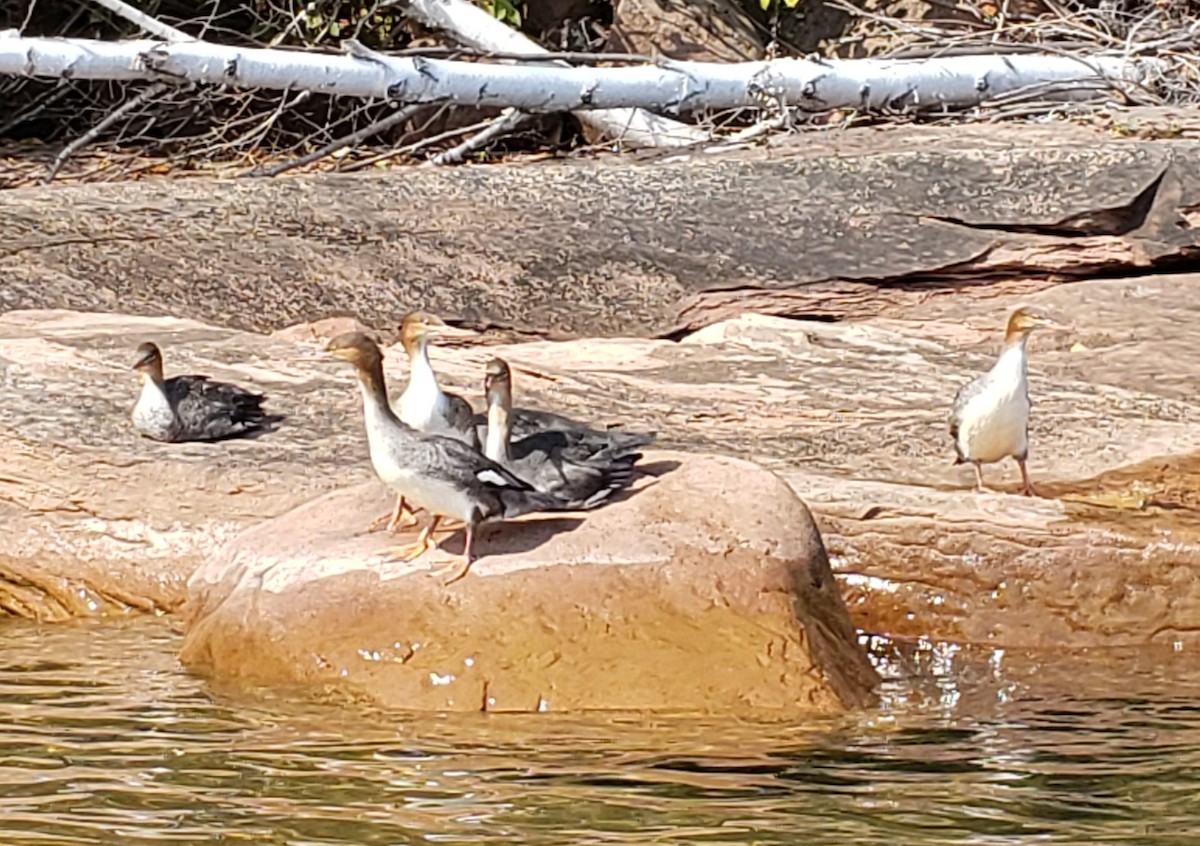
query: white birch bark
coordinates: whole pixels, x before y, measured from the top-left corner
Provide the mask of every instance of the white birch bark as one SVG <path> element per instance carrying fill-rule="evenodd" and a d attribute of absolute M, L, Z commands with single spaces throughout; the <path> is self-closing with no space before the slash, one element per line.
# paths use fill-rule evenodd
<path fill-rule="evenodd" d="M 995 96 L 1021 90 L 1038 91 L 1041 99 L 1075 99 L 1093 97 L 1110 86 L 1139 82 L 1157 68 L 1156 60 L 1094 55 L 1085 61 L 1065 56 L 1035 54 L 962 56 L 920 60 L 853 60 L 820 62 L 798 59 L 740 63 L 673 62 L 668 65 L 605 68 L 481 63 L 372 55 L 367 58 L 286 50 L 241 48 L 196 41 L 169 43 L 147 40 L 114 42 L 14 37 L 0 32 L 0 73 L 45 78 L 195 82 L 247 88 L 307 90 L 344 96 L 389 98 L 405 104 L 443 102 L 469 106 L 511 107 L 534 113 L 639 108 L 674 114 L 692 109 L 725 109 L 760 106 L 763 92 L 783 97 L 788 105 L 813 110 L 840 108 L 921 110 L 974 107 Z"/>
<path fill-rule="evenodd" d="M 466 0 L 409 0 L 405 13 L 429 28 L 449 33 L 461 44 L 478 50 L 522 54 L 546 54 L 547 50 Z M 574 114 L 582 123 L 607 136 L 631 147 L 665 147 L 690 145 L 709 140 L 710 135 L 696 127 L 649 112 L 642 108 L 578 111 Z"/>

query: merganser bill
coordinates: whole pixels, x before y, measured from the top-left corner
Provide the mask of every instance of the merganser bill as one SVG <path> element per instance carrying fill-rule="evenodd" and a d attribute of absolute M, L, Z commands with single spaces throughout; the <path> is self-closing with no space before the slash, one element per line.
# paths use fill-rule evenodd
<path fill-rule="evenodd" d="M 202 375 L 185 375 L 164 379 L 162 352 L 156 344 L 148 342 L 139 345 L 132 369 L 139 373 L 143 388 L 131 414 L 133 425 L 143 436 L 163 442 L 214 441 L 245 436 L 261 431 L 284 418 L 265 414 L 262 406 L 266 395 L 248 391 L 236 385 L 212 380 Z"/>
<path fill-rule="evenodd" d="M 1035 495 L 1026 466 L 1029 448 L 1028 432 L 1031 404 L 1028 392 L 1028 367 L 1026 345 L 1030 335 L 1037 327 L 1055 327 L 1059 324 L 1029 308 L 1019 308 L 1011 314 L 1007 324 L 1004 346 L 994 366 L 987 372 L 962 387 L 956 395 L 950 418 L 950 434 L 954 440 L 957 457 L 955 464 L 971 463 L 975 470 L 978 492 L 985 491 L 981 466 L 1013 457 L 1021 470 L 1024 496 Z"/>
<path fill-rule="evenodd" d="M 488 420 L 484 453 L 490 459 L 504 466 L 542 492 L 554 496 L 570 507 L 583 509 L 596 507 L 633 480 L 633 465 L 642 457 L 639 448 L 653 441 L 655 435 L 617 432 L 615 440 L 606 433 L 577 428 L 573 431 L 547 427 L 512 442 L 511 437 L 512 405 L 512 376 L 508 364 L 500 358 L 492 358 L 487 364 L 485 382 Z"/>
<path fill-rule="evenodd" d="M 460 519 L 467 526 L 463 564 L 447 584 L 465 576 L 474 560 L 474 537 L 478 526 L 485 522 L 508 519 L 539 510 L 565 510 L 555 498 L 535 491 L 533 487 L 467 444 L 453 438 L 420 433 L 397 417 L 388 402 L 380 348 L 369 338 L 358 331 L 339 335 L 329 342 L 326 349 L 336 357 L 354 365 L 359 378 L 370 457 L 378 477 L 406 501 L 428 511 L 431 517 L 415 544 L 394 551 L 390 560 L 412 560 L 435 546 L 431 536 L 444 517 Z"/>

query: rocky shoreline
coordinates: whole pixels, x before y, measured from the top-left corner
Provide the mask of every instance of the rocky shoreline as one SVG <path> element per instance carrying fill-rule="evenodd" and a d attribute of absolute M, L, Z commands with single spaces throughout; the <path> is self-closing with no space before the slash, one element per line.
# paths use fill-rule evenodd
<path fill-rule="evenodd" d="M 1075 328 L 1033 340 L 1031 380 L 1035 405 L 1031 465 L 1042 499 L 1018 498 L 1015 467 L 990 467 L 989 477 L 1009 493 L 974 495 L 968 469 L 954 466 L 943 417 L 955 387 L 988 364 L 1009 299 L 885 320 L 841 325 L 750 316 L 711 327 L 682 340 L 606 339 L 437 350 L 434 361 L 450 387 L 474 398 L 484 359 L 499 352 L 517 367 L 519 391 L 528 401 L 596 419 L 658 429 L 666 448 L 686 447 L 685 466 L 707 467 L 713 453 L 740 456 L 772 470 L 693 470 L 721 482 L 720 496 L 685 498 L 668 523 L 647 524 L 641 495 L 587 517 L 612 560 L 638 561 L 646 550 L 636 539 L 698 531 L 711 543 L 760 531 L 764 540 L 801 544 L 779 559 L 784 572 L 820 566 L 802 541 L 807 512 L 791 492 L 766 495 L 753 473 L 784 479 L 814 513 L 854 628 L 893 637 L 1050 649 L 1154 643 L 1193 643 L 1200 596 L 1193 574 L 1200 559 L 1200 524 L 1194 492 L 1200 442 L 1183 352 L 1199 342 L 1197 323 L 1182 316 L 1200 290 L 1200 275 L 1082 282 L 1021 299 L 1070 318 Z M 0 317 L 6 532 L 0 550 L 0 605 L 9 612 L 49 620 L 134 608 L 175 611 L 191 593 L 187 619 L 227 618 L 235 633 L 246 625 L 246 598 L 226 608 L 211 593 L 241 546 L 258 543 L 274 520 L 293 526 L 275 537 L 296 536 L 297 515 L 321 497 L 367 497 L 375 508 L 342 506 L 343 513 L 384 511 L 387 498 L 368 468 L 356 396 L 347 373 L 311 360 L 321 338 L 346 326 L 341 320 L 266 337 L 179 320 L 60 312 L 15 312 Z M 257 384 L 289 419 L 287 427 L 266 438 L 220 445 L 162 445 L 136 438 L 125 422 L 136 389 L 128 369 L 131 338 L 156 337 L 173 367 Z M 751 559 L 722 559 L 717 544 L 703 557 L 654 552 L 647 561 L 703 560 L 716 608 L 723 590 L 758 592 Z M 255 637 L 217 635 L 190 636 L 197 667 L 272 666 L 268 655 L 245 652 Z M 560 562 L 598 547 L 574 530 L 527 553 L 501 552 L 483 568 L 507 573 L 516 561 L 572 571 Z M 337 524 L 357 569 L 385 539 L 346 526 Z M 392 353 L 386 363 L 394 384 L 405 377 L 403 357 Z M 721 522 L 713 514 L 742 500 L 755 506 Z M 315 529 L 305 560 L 329 558 Z M 856 702 L 865 688 L 850 683 L 834 701 Z M 560 698 L 577 705 L 599 694 L 582 689 Z M 335 579 L 313 596 L 347 595 Z M 260 600 L 279 603 L 280 592 L 260 585 Z M 779 508 L 800 509 L 787 519 L 759 516 Z M 819 630 L 837 630 L 838 613 L 831 613 Z M 670 473 L 649 488 L 673 489 Z M 525 564 L 504 578 L 530 578 Z M 501 593 L 536 595 L 525 585 Z M 685 613 L 663 629 L 679 632 Z M 854 642 L 847 627 L 835 643 Z M 286 643 L 278 632 L 262 643 Z"/>
<path fill-rule="evenodd" d="M 0 193 L 8 235 L 0 339 L 0 610 L 45 621 L 133 610 L 178 613 L 189 631 L 184 658 L 196 670 L 256 683 L 344 685 L 387 705 L 425 708 L 770 707 L 828 711 L 869 702 L 875 679 L 855 633 L 1007 648 L 1058 649 L 1196 643 L 1200 538 L 1194 351 L 1200 347 L 1200 273 L 1191 273 L 1200 182 L 1179 166 L 1194 142 L 1082 152 L 1073 139 L 1043 164 L 1083 178 L 1109 168 L 1090 198 L 1062 195 L 1038 213 L 1056 233 L 1011 224 L 1018 198 L 986 191 L 957 218 L 992 216 L 976 244 L 948 237 L 918 244 L 879 193 L 831 195 L 791 233 L 812 250 L 779 240 L 787 222 L 713 241 L 704 232 L 750 211 L 699 205 L 670 233 L 637 198 L 675 179 L 673 192 L 719 183 L 746 202 L 756 180 L 817 179 L 839 159 L 790 155 L 770 166 L 734 160 L 707 170 L 687 164 L 635 175 L 623 196 L 604 165 L 577 172 L 605 190 L 585 210 L 594 217 L 625 197 L 625 224 L 655 236 L 611 251 L 621 225 L 567 235 L 556 267 L 495 263 L 498 248 L 459 217 L 431 214 L 432 241 L 395 221 L 282 204 L 260 231 L 246 228 L 268 196 L 242 185 L 188 183 L 168 210 L 162 186 Z M 432 591 L 427 567 L 389 569 L 372 562 L 387 540 L 364 529 L 387 498 L 369 469 L 353 377 L 319 355 L 323 339 L 360 323 L 349 317 L 294 321 L 354 306 L 387 345 L 401 301 L 449 309 L 481 332 L 476 343 L 434 352 L 446 386 L 479 402 L 484 360 L 499 353 L 516 368 L 518 400 L 591 420 L 659 431 L 660 452 L 646 458 L 678 469 L 644 479 L 635 494 L 558 533 L 533 520 L 507 529 L 466 587 Z M 1015 466 L 988 468 L 1001 493 L 974 495 L 970 469 L 954 466 L 945 415 L 957 387 L 990 365 L 1008 311 L 1032 303 L 1072 326 L 1032 340 L 1032 470 L 1040 498 L 1018 498 Z M 167 446 L 136 437 L 127 420 L 137 390 L 129 360 L 138 341 L 161 343 L 169 372 L 201 372 L 265 390 L 286 425 L 257 440 Z M 968 183 L 937 188 L 928 173 L 902 190 L 943 206 Z M 736 267 L 795 267 L 793 278 L 738 287 Z M 856 153 L 851 168 L 899 168 L 919 152 Z M 528 222 L 528 255 L 543 255 L 564 232 Z M 524 174 L 532 192 L 552 191 L 568 171 L 554 168 Z M 894 274 L 849 280 L 836 262 L 881 267 L 895 259 Z M 393 387 L 406 377 L 404 357 L 390 347 L 385 367 Z M 267 191 L 302 199 L 319 183 L 298 180 Z M 285 232 L 287 215 L 326 215 L 325 224 Z M 105 236 L 158 228 L 138 249 Z M 589 283 L 559 274 L 565 264 L 597 270 Z M 462 185 L 450 205 L 467 214 L 476 202 Z M 1006 157 L 992 175 L 1013 182 L 1017 159 Z M 209 249 L 209 239 L 240 236 L 239 249 Z M 422 256 L 398 278 L 384 266 Z M 863 220 L 871 222 L 861 241 L 844 239 Z M 348 187 L 347 204 L 359 197 L 372 180 Z M 442 631 L 455 637 L 418 655 Z M 1110 279 L 1080 279 L 1102 266 Z M 602 684 L 587 667 L 610 668 Z M 346 637 L 321 643 L 339 625 Z"/>

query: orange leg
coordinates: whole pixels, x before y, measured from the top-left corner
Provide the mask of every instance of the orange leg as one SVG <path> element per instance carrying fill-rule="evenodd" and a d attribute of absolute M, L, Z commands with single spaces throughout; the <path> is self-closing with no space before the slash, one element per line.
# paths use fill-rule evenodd
<path fill-rule="evenodd" d="M 473 548 L 475 525 L 471 523 L 466 523 L 466 534 L 463 561 L 454 569 L 450 578 L 443 582 L 445 587 L 465 577 L 469 571 L 474 559 Z"/>
<path fill-rule="evenodd" d="M 437 546 L 432 537 L 433 533 L 437 528 L 442 518 L 437 515 L 433 515 L 429 522 L 421 531 L 415 543 L 391 550 L 386 557 L 385 561 L 411 561 Z"/>
<path fill-rule="evenodd" d="M 405 499 L 402 495 L 397 497 L 396 503 L 393 511 L 389 514 L 382 515 L 370 524 L 368 531 L 373 532 L 386 525 L 386 529 L 389 533 L 393 533 L 401 526 L 402 518 L 412 518 L 414 525 L 416 521 L 415 513 L 407 505 Z M 408 520 L 404 520 L 406 525 Z"/>

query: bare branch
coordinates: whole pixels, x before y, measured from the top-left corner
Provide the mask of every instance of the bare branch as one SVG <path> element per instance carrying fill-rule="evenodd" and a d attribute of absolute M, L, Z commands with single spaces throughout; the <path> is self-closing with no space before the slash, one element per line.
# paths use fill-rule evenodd
<path fill-rule="evenodd" d="M 47 184 L 53 181 L 58 172 L 69 157 L 88 144 L 125 115 L 167 91 L 171 87 L 164 83 L 156 83 L 147 87 L 137 96 L 120 105 L 84 134 L 67 145 L 56 158 L 43 182 Z"/>
<path fill-rule="evenodd" d="M 24 33 L 32 18 L 36 6 L 37 0 L 29 0 L 29 2 L 25 17 L 19 28 L 20 33 Z"/>
<path fill-rule="evenodd" d="M 183 42 L 197 40 L 191 36 L 167 24 L 163 23 L 120 0 L 92 0 L 97 4 L 135 24 L 148 33 L 170 42 Z"/>
<path fill-rule="evenodd" d="M 505 110 L 502 115 L 493 121 L 482 131 L 456 146 L 437 155 L 425 162 L 423 166 L 435 166 L 460 163 L 468 154 L 484 146 L 491 141 L 513 130 L 531 115 L 511 108 Z"/>
<path fill-rule="evenodd" d="M 423 137 L 416 141 L 343 166 L 339 166 L 338 171 L 347 173 L 361 170 L 383 161 L 401 156 L 408 155 L 451 138 L 457 137 L 486 128 L 493 121 L 485 120 L 477 123 L 448 130 L 429 136 Z M 443 110 L 439 110 L 437 114 L 441 114 Z"/>
<path fill-rule="evenodd" d="M 448 33 L 459 42 L 480 50 L 503 51 L 514 53 L 547 53 L 545 49 L 465 0 L 408 0 L 406 8 L 407 13 L 429 27 Z M 697 128 L 653 113 L 642 108 L 611 109 L 583 111 L 576 115 L 580 121 L 613 139 L 638 147 L 687 146 L 707 139 L 706 134 Z"/>
<path fill-rule="evenodd" d="M 800 110 L 817 111 L 840 108 L 921 112 L 976 106 L 1009 92 L 1040 84 L 1055 85 L 1057 98 L 1090 99 L 1118 84 L 1135 85 L 1166 64 L 1152 57 L 1130 61 L 1111 55 L 986 54 L 922 60 L 846 60 L 778 59 L 766 62 L 678 62 L 669 67 L 553 67 L 388 57 L 371 51 L 359 51 L 362 57 L 220 45 L 203 42 L 105 41 L 0 37 L 0 73 L 32 76 L 119 80 L 166 79 L 251 88 L 309 89 L 339 96 L 380 97 L 412 103 L 450 102 L 459 105 L 513 107 L 531 113 L 604 110 L 634 119 L 640 108 L 673 111 L 754 107 L 759 104 L 755 88 L 776 92 Z M 606 125 L 615 132 L 610 113 Z M 678 138 L 663 145 L 678 146 Z"/>
<path fill-rule="evenodd" d="M 263 177 L 273 177 L 295 168 L 310 164 L 339 150 L 356 144 L 372 136 L 410 119 L 425 106 L 418 104 L 403 108 L 357 131 L 336 140 L 321 148 L 294 160 L 263 169 L 255 169 L 244 174 L 244 176 Z"/>

